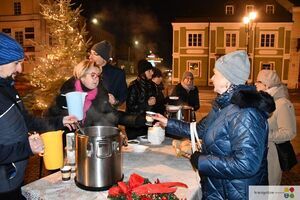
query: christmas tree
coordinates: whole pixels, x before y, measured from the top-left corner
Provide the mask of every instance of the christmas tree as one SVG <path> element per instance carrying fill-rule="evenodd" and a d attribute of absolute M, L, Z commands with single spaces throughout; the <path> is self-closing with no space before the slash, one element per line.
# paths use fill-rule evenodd
<path fill-rule="evenodd" d="M 35 67 L 32 74 L 29 75 L 30 83 L 34 88 L 30 95 L 30 96 L 25 97 L 25 103 L 27 107 L 32 110 L 46 110 L 58 93 L 61 86 L 72 74 L 74 66 L 86 57 L 87 48 L 90 44 L 90 39 L 86 41 L 85 38 L 87 34 L 85 27 L 85 23 L 80 29 L 80 24 L 82 24 L 82 20 L 80 20 L 80 6 L 74 10 L 71 9 L 71 0 L 56 0 L 54 1 L 46 1 L 48 3 L 40 4 L 42 9 L 41 13 L 46 22 L 49 29 L 49 44 L 35 44 L 40 46 L 42 50 L 42 57 L 38 57 L 35 62 Z M 31 100 L 26 101 L 26 98 Z"/>

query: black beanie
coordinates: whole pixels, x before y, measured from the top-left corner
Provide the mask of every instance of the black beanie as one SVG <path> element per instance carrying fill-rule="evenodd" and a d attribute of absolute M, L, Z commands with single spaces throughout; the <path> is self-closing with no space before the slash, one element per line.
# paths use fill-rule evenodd
<path fill-rule="evenodd" d="M 162 73 L 161 70 L 156 67 L 153 68 L 153 73 L 152 78 L 158 77 L 158 78 L 162 77 Z"/>
<path fill-rule="evenodd" d="M 148 70 L 153 69 L 153 65 L 152 67 L 151 63 L 144 59 L 140 60 L 138 63 L 138 67 L 137 65 L 138 69 L 138 74 L 140 75 L 147 71 Z"/>
<path fill-rule="evenodd" d="M 112 46 L 109 41 L 104 40 L 100 42 L 95 44 L 91 49 L 92 50 L 93 50 L 100 56 L 105 60 L 107 61 L 111 58 L 111 54 Z"/>

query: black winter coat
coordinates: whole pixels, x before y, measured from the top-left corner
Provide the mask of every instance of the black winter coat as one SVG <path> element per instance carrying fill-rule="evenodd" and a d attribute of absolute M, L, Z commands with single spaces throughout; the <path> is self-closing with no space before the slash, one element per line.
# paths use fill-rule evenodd
<path fill-rule="evenodd" d="M 181 84 L 182 83 L 180 83 L 176 85 L 172 92 L 171 96 L 178 96 L 179 98 L 179 102 L 185 104 L 194 108 L 194 111 L 197 111 L 200 107 L 199 98 L 199 94 L 198 89 L 195 85 L 195 88 L 192 90 L 188 92 L 186 90 Z"/>
<path fill-rule="evenodd" d="M 145 113 L 145 111 L 149 111 L 152 110 L 153 106 L 149 106 L 148 103 L 148 99 L 152 96 L 156 97 L 156 91 L 153 84 L 149 81 L 139 77 L 137 79 L 130 83 L 130 85 L 128 89 L 128 94 L 126 102 L 126 110 L 128 113 L 135 114 Z"/>
<path fill-rule="evenodd" d="M 26 168 L 29 156 L 33 155 L 28 140 L 28 132 L 33 130 L 41 133 L 46 131 L 59 129 L 63 127 L 62 121 L 62 117 L 46 119 L 44 118 L 36 118 L 29 114 L 25 109 L 21 99 L 12 82 L 14 81 L 0 78 L 0 125 L 1 129 L 0 134 L 0 193 L 12 191 L 21 186 L 24 178 L 25 168 Z M 13 179 L 8 179 L 9 171 L 13 169 L 12 163 L 14 163 L 17 169 L 16 175 Z"/>

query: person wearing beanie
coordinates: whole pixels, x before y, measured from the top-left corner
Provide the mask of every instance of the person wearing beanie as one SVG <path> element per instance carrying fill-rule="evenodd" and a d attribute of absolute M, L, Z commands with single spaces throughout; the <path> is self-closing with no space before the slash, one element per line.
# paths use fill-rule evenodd
<path fill-rule="evenodd" d="M 288 91 L 285 85 L 281 81 L 276 71 L 263 69 L 259 72 L 257 78 L 255 85 L 258 91 L 264 91 L 270 94 L 274 98 L 276 106 L 276 109 L 268 120 L 269 125 L 269 129 L 268 148 L 269 148 L 268 155 L 268 177 L 270 185 L 280 185 L 281 181 L 282 173 L 279 162 L 277 149 L 275 144 L 283 143 L 292 140 L 296 135 L 296 119 L 294 107 L 289 99 L 288 95 Z"/>
<path fill-rule="evenodd" d="M 235 51 L 221 57 L 216 61 L 212 80 L 214 87 L 214 91 L 218 94 L 212 105 L 212 109 L 207 116 L 200 120 L 196 125 L 198 137 L 202 140 L 202 151 L 195 151 L 190 157 L 190 161 L 194 168 L 198 170 L 201 177 L 202 199 L 249 199 L 249 185 L 268 185 L 267 160 L 268 124 L 267 120 L 269 116 L 275 109 L 275 103 L 272 97 L 266 92 L 258 91 L 252 86 L 245 85 L 250 72 L 250 68 L 247 54 L 243 51 Z M 158 121 L 161 126 L 165 126 L 168 133 L 178 136 L 190 138 L 190 123 L 185 122 L 174 119 L 168 119 L 158 114 L 152 118 Z M 230 75 L 230 69 L 233 69 Z"/>
<path fill-rule="evenodd" d="M 126 102 L 126 112 L 130 114 L 140 115 L 141 114 L 145 114 L 146 111 L 153 111 L 153 108 L 156 103 L 156 95 L 154 86 L 151 80 L 153 73 L 153 68 L 150 62 L 144 59 L 143 59 L 138 62 L 137 68 L 138 66 L 138 76 L 135 80 L 131 82 L 128 88 L 128 94 Z M 134 139 L 138 136 L 145 135 L 147 134 L 148 126 L 144 126 L 139 128 L 126 127 L 126 132 L 128 139 Z"/>
<path fill-rule="evenodd" d="M 56 130 L 63 127 L 65 125 L 69 126 L 78 120 L 72 116 L 53 118 L 37 118 L 31 115 L 26 111 L 18 93 L 14 86 L 14 80 L 17 74 L 22 72 L 22 64 L 24 57 L 24 53 L 23 49 L 19 43 L 9 36 L 1 32 L 0 35 L 0 113 L 0 125 L 1 129 L 0 134 L 0 199 L 9 199 L 13 200 L 26 199 L 22 196 L 21 187 L 25 174 L 25 170 L 29 156 L 43 152 L 43 143 L 38 133 L 28 137 L 28 132 L 33 131 L 37 131 L 44 132 L 50 130 Z"/>
<path fill-rule="evenodd" d="M 157 113 L 164 114 L 165 114 L 166 108 L 165 109 L 166 99 L 163 93 L 164 87 L 162 80 L 163 81 L 162 73 L 160 69 L 156 67 L 155 66 L 152 70 L 153 72 L 152 79 L 151 79 L 154 85 L 156 95 L 156 102 L 153 108 L 153 111 Z"/>
<path fill-rule="evenodd" d="M 126 76 L 124 71 L 117 67 L 112 65 L 111 61 L 112 47 L 111 43 L 105 40 L 102 41 L 93 45 L 90 52 L 90 56 L 89 57 L 90 61 L 95 62 L 98 66 L 102 67 L 102 78 L 104 87 L 108 90 L 109 94 L 109 102 L 116 108 L 125 102 L 127 95 L 127 89 Z"/>
<path fill-rule="evenodd" d="M 199 96 L 199 92 L 198 89 L 194 84 L 194 78 L 193 73 L 189 71 L 185 71 L 183 74 L 181 81 L 181 82 L 176 85 L 171 94 L 171 96 L 178 96 L 179 98 L 179 102 L 184 105 L 191 106 L 195 112 L 196 111 L 200 108 Z"/>

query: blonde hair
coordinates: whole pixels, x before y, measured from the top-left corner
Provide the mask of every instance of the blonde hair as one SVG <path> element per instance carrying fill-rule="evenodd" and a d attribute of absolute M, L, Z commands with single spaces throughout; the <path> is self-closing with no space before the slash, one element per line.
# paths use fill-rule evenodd
<path fill-rule="evenodd" d="M 100 67 L 93 62 L 87 59 L 85 60 L 84 60 L 79 63 L 74 67 L 73 74 L 76 79 L 79 79 L 86 74 L 87 70 L 91 68 L 92 67 L 96 67 L 100 69 L 100 73 L 102 71 L 101 67 Z"/>

